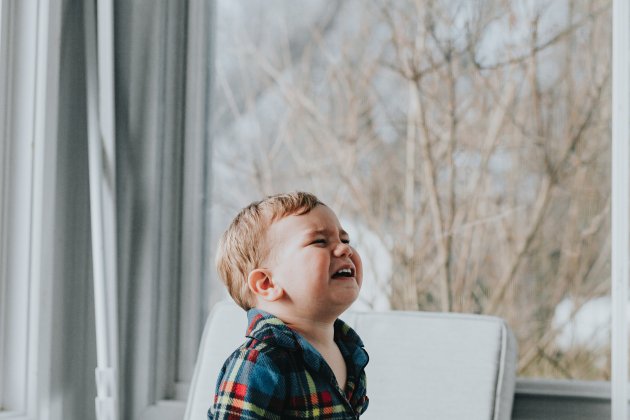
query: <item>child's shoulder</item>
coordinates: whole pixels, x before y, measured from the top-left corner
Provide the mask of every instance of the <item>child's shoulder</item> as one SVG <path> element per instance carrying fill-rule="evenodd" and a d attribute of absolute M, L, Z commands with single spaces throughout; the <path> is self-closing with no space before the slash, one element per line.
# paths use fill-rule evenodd
<path fill-rule="evenodd" d="M 284 347 L 276 345 L 274 342 L 262 341 L 255 338 L 248 337 L 246 341 L 234 351 L 226 361 L 226 365 L 232 362 L 246 361 L 250 363 L 262 363 L 266 365 L 270 363 L 279 368 L 286 366 L 292 358 L 291 351 Z"/>
<path fill-rule="evenodd" d="M 294 358 L 287 349 L 259 340 L 248 338 L 248 340 L 232 352 L 223 365 L 219 375 L 217 385 L 220 389 L 220 384 L 228 381 L 255 386 L 265 383 L 270 386 L 274 384 L 284 384 L 286 380 L 287 375 L 299 368 Z"/>

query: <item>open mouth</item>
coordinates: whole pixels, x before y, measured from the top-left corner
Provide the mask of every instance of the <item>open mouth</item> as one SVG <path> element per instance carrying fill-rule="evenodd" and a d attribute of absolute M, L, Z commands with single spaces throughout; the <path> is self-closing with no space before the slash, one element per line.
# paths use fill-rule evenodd
<path fill-rule="evenodd" d="M 339 270 L 333 274 L 332 278 L 351 278 L 355 276 L 354 269 L 352 268 L 344 268 Z"/>

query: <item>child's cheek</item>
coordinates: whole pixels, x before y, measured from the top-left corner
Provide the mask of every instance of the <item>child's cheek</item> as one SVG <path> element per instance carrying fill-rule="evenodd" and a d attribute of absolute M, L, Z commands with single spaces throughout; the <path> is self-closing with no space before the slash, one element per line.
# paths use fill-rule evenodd
<path fill-rule="evenodd" d="M 353 257 L 352 257 L 355 267 L 357 280 L 360 287 L 362 284 L 363 276 L 362 265 L 362 261 L 360 256 L 358 252 L 353 248 Z"/>

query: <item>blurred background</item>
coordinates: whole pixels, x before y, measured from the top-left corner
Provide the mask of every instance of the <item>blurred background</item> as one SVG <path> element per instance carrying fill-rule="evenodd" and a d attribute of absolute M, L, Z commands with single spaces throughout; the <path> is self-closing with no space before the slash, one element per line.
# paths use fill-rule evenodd
<path fill-rule="evenodd" d="M 94 415 L 98 291 L 93 285 L 99 271 L 113 285 L 109 297 L 117 309 L 109 318 L 117 355 L 121 418 L 181 418 L 205 318 L 214 303 L 227 297 L 212 265 L 217 238 L 240 208 L 271 193 L 299 190 L 312 191 L 336 211 L 365 263 L 364 288 L 353 310 L 443 311 L 495 315 L 506 319 L 518 338 L 520 389 L 553 389 L 552 394 L 589 396 L 592 405 L 609 405 L 611 298 L 611 1 L 424 0 L 420 1 L 161 0 L 113 1 L 109 20 L 102 19 L 100 0 L 3 0 L 0 4 L 0 298 L 0 418 L 91 419 Z M 103 214 L 95 229 L 94 184 L 103 190 Z M 104 269 L 93 254 L 96 231 L 103 233 Z M 91 162 L 89 140 L 96 139 L 102 158 Z M 110 39 L 112 56 L 101 55 Z M 101 127 L 109 114 L 111 133 Z M 102 130 L 90 131 L 96 117 Z M 110 38 L 101 32 L 109 24 Z M 102 84 L 110 76 L 111 90 Z"/>
<path fill-rule="evenodd" d="M 216 84 L 213 119 L 214 175 L 212 206 L 217 235 L 242 206 L 264 195 L 298 188 L 315 192 L 340 213 L 370 270 L 360 304 L 361 308 L 466 312 L 498 315 L 507 319 L 519 338 L 521 376 L 581 379 L 609 379 L 609 353 L 610 217 L 611 26 L 610 3 L 589 1 L 523 2 L 500 1 L 338 2 L 240 2 L 217 2 Z"/>

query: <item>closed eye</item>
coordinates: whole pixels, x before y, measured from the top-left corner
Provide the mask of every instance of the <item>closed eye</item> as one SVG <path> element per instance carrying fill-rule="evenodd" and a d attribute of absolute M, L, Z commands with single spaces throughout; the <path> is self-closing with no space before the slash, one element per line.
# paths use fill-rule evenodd
<path fill-rule="evenodd" d="M 312 241 L 310 244 L 314 244 L 325 245 L 328 243 L 327 239 L 323 238 L 319 238 Z M 339 241 L 345 244 L 350 244 L 350 239 L 346 238 L 342 239 Z"/>

